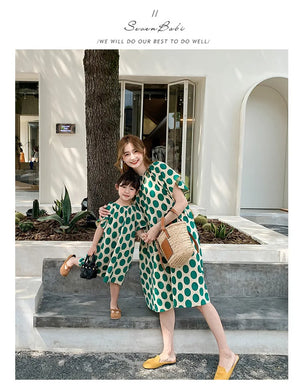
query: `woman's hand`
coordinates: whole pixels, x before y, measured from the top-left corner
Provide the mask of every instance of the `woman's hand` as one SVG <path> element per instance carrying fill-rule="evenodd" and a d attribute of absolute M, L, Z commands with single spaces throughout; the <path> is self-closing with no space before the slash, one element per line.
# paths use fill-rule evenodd
<path fill-rule="evenodd" d="M 97 252 L 97 246 L 92 245 L 89 249 L 87 253 L 88 256 L 91 256 Z"/>
<path fill-rule="evenodd" d="M 158 223 L 149 229 L 149 230 L 145 235 L 144 240 L 146 243 L 150 243 L 154 241 L 157 237 L 160 231 L 160 224 Z"/>
<path fill-rule="evenodd" d="M 106 217 L 110 215 L 110 212 L 106 209 L 107 205 L 103 205 L 105 206 L 101 206 L 99 209 L 99 213 L 100 219 Z"/>

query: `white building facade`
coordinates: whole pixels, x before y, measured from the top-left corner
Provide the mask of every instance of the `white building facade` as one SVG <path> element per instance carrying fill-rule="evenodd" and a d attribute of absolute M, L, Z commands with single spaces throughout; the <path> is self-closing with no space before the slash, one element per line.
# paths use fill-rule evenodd
<path fill-rule="evenodd" d="M 200 206 L 207 215 L 238 215 L 241 208 L 268 208 L 273 209 L 288 208 L 288 54 L 286 50 L 120 50 L 120 65 L 121 111 L 120 134 L 133 133 L 144 139 L 150 154 L 155 159 L 164 160 L 181 173 L 191 192 L 190 201 Z M 68 189 L 72 203 L 78 205 L 86 195 L 86 185 L 85 90 L 84 83 L 83 50 L 16 50 L 16 81 L 36 81 L 39 87 L 39 203 L 51 203 L 61 196 L 64 184 Z M 56 126 L 59 122 L 75 124 L 75 134 L 56 133 Z M 25 117 L 20 117 L 23 126 Z"/>

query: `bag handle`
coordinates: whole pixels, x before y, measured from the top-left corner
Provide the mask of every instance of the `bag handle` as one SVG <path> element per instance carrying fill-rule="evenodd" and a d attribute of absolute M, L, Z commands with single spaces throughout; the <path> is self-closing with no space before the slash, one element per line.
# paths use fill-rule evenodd
<path fill-rule="evenodd" d="M 89 255 L 87 253 L 86 255 L 85 262 L 87 262 L 92 261 L 90 262 L 95 263 L 96 259 L 96 257 L 94 253 L 92 256 L 87 256 Z M 90 257 L 93 259 L 91 260 L 90 261 Z"/>
<path fill-rule="evenodd" d="M 168 239 L 169 237 L 169 235 L 165 226 L 165 217 L 162 217 L 161 220 L 161 232 L 162 230 L 165 234 Z M 178 217 L 178 213 L 174 210 L 176 209 L 171 208 L 170 211 L 176 214 L 177 218 Z"/>
<path fill-rule="evenodd" d="M 165 224 L 165 217 L 162 217 L 161 220 L 161 232 L 162 230 L 165 234 L 168 239 L 170 237 L 167 231 Z M 195 245 L 197 252 L 198 254 L 199 252 L 199 248 L 198 244 L 193 236 L 189 231 L 188 233 L 189 235 L 193 241 Z M 174 208 L 171 208 L 170 211 L 174 213 L 178 217 L 179 215 Z M 179 221 L 184 221 L 181 219 L 179 219 Z"/>

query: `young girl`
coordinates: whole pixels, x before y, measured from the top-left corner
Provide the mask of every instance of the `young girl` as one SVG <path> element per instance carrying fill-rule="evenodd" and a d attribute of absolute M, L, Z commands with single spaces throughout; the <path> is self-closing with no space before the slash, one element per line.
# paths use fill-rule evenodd
<path fill-rule="evenodd" d="M 110 295 L 111 293 L 110 307 L 111 319 L 120 319 L 121 315 L 121 311 L 118 305 L 118 300 L 120 287 L 130 266 L 134 250 L 135 236 L 144 237 L 145 233 L 141 230 L 146 224 L 136 206 L 131 203 L 133 201 L 139 188 L 139 176 L 132 171 L 126 171 L 118 180 L 115 186 L 119 196 L 118 200 L 109 204 L 108 207 L 111 215 L 109 218 L 98 221 L 98 225 L 94 235 L 92 244 L 87 254 L 91 257 L 94 253 L 97 258 L 96 262 L 98 269 L 98 275 L 103 277 L 105 282 L 110 283 Z M 79 258 L 71 254 L 64 262 L 60 269 L 61 276 L 67 276 L 73 265 L 81 266 L 84 262 L 84 258 Z"/>
<path fill-rule="evenodd" d="M 214 379 L 229 379 L 239 357 L 232 352 L 228 346 L 223 328 L 218 314 L 211 302 L 205 282 L 201 249 L 195 252 L 187 264 L 180 268 L 163 267 L 154 241 L 161 230 L 161 217 L 165 217 L 166 225 L 181 218 L 187 223 L 188 230 L 199 243 L 199 239 L 193 217 L 183 192 L 187 189 L 178 174 L 165 163 L 157 161 L 152 163 L 146 155 L 146 149 L 139 137 L 128 135 L 119 140 L 117 161 L 115 165 L 122 170 L 133 170 L 141 177 L 141 185 L 136 200 L 136 205 L 144 214 L 148 227 L 148 231 L 141 241 L 140 246 L 140 275 L 146 303 L 150 309 L 159 313 L 160 322 L 163 340 L 163 349 L 161 353 L 153 358 L 148 359 L 143 365 L 146 369 L 154 369 L 164 365 L 176 363 L 176 356 L 173 343 L 175 319 L 174 308 L 182 308 L 195 307 L 202 313 L 216 339 L 219 350 L 219 365 Z M 103 206 L 99 210 L 100 216 L 106 216 L 110 213 Z M 175 210 L 175 215 L 171 209 Z"/>

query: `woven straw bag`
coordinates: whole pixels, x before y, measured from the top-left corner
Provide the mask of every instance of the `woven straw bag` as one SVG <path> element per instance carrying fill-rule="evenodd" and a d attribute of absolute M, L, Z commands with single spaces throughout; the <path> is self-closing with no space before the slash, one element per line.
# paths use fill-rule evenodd
<path fill-rule="evenodd" d="M 169 224 L 168 226 L 165 226 L 165 220 L 164 216 L 161 220 L 161 231 L 157 239 L 157 247 L 162 261 L 162 255 L 167 261 L 167 265 L 173 268 L 177 268 L 181 267 L 186 264 L 193 254 L 195 250 L 195 248 L 191 240 L 192 239 L 195 245 L 198 253 L 199 252 L 199 248 L 197 243 L 193 236 L 189 233 L 187 229 L 187 225 L 184 221 L 180 220 L 178 222 Z M 177 214 L 174 210 L 170 210 Z"/>

